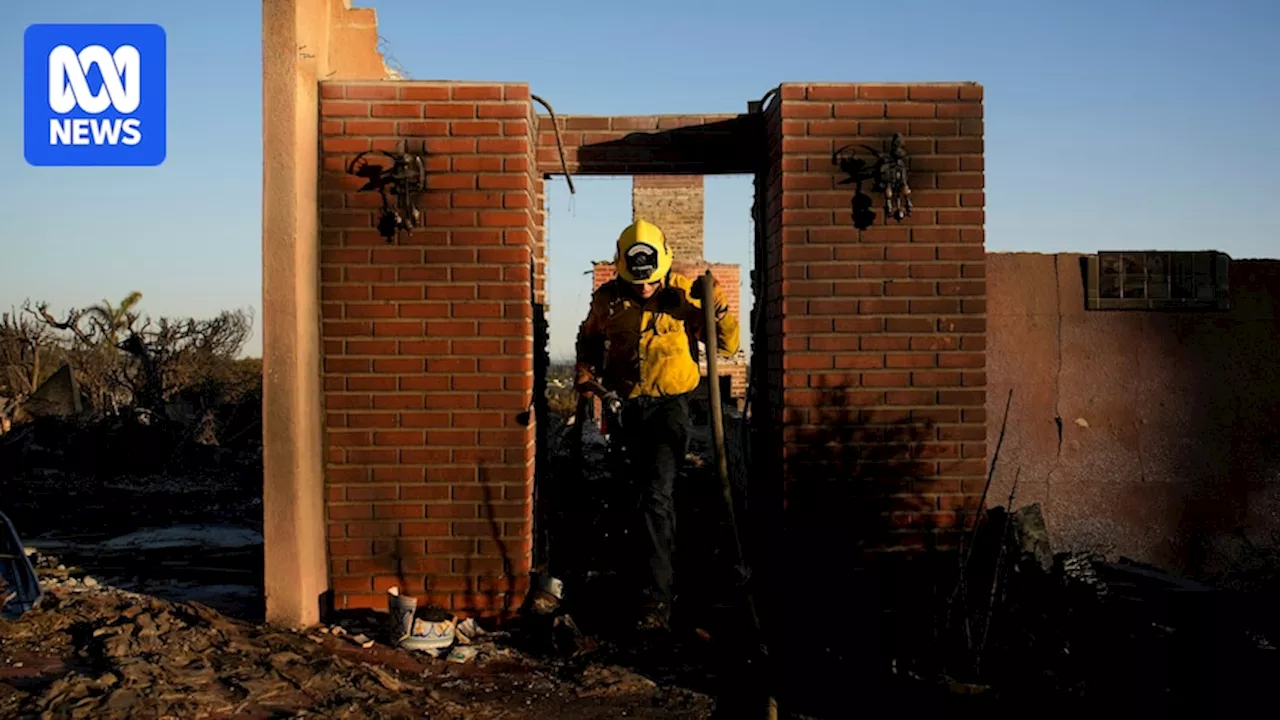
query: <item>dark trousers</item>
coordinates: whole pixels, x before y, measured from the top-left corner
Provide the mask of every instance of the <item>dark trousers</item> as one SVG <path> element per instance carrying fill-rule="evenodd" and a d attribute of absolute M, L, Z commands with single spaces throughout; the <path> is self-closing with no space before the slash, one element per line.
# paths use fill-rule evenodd
<path fill-rule="evenodd" d="M 676 518 L 674 495 L 675 481 L 687 454 L 690 429 L 690 403 L 688 394 L 663 397 L 643 397 L 627 400 L 622 409 L 621 437 L 624 445 L 630 483 L 641 528 L 637 550 L 649 564 L 650 576 L 646 594 L 649 601 L 670 605 L 674 598 L 674 565 Z"/>

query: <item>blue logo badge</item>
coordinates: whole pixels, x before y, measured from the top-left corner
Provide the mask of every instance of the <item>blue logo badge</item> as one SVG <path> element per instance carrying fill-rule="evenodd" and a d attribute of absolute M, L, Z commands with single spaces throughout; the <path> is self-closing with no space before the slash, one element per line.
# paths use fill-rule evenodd
<path fill-rule="evenodd" d="M 166 34 L 161 26 L 152 24 L 35 24 L 28 27 L 24 37 L 24 146 L 26 162 L 34 166 L 159 166 L 166 158 Z"/>

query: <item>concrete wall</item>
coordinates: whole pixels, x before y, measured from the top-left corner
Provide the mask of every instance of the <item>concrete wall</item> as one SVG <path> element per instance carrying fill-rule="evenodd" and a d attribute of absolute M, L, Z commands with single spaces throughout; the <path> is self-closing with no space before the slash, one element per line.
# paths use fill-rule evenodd
<path fill-rule="evenodd" d="M 1222 312 L 1086 311 L 1080 255 L 995 254 L 988 256 L 988 449 L 993 453 L 1009 388 L 1014 391 L 1005 443 L 1000 455 L 990 503 L 1005 503 L 1017 473 L 1016 505 L 1040 502 L 1057 549 L 1097 549 L 1120 554 L 1193 575 L 1218 575 L 1248 563 L 1248 547 L 1276 548 L 1280 524 L 1280 318 L 1280 261 L 1235 261 L 1230 274 L 1232 311 Z"/>

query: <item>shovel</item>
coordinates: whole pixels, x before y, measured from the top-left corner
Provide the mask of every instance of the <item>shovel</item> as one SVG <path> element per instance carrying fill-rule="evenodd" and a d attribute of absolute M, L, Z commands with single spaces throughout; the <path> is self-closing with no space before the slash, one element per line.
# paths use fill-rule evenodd
<path fill-rule="evenodd" d="M 707 375 L 710 398 L 713 441 L 716 459 L 716 467 L 722 490 L 723 500 L 733 540 L 734 559 L 738 567 L 746 569 L 736 518 L 732 487 L 729 475 L 725 441 L 724 423 L 718 371 L 718 350 L 716 346 L 718 327 L 714 302 L 714 277 L 709 269 L 702 278 L 703 285 L 702 304 L 704 312 L 706 332 L 704 338 L 707 348 Z M 744 578 L 743 589 L 745 602 L 756 637 L 760 636 L 761 628 L 752 593 Z M 778 711 L 776 699 L 771 693 L 767 700 L 763 716 L 769 720 L 778 720 Z M 762 644 L 760 650 L 761 656 L 768 662 L 768 649 Z"/>

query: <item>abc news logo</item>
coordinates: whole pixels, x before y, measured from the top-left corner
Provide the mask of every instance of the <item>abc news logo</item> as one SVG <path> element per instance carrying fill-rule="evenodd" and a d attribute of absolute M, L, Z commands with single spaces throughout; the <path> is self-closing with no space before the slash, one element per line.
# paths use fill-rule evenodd
<path fill-rule="evenodd" d="M 167 106 L 166 35 L 162 27 L 152 24 L 36 24 L 28 27 L 24 36 L 24 151 L 29 164 L 37 166 L 156 166 L 162 164 L 167 154 Z"/>
<path fill-rule="evenodd" d="M 98 115 L 111 108 L 122 115 L 128 115 L 136 111 L 141 103 L 140 52 L 133 45 L 122 45 L 113 53 L 100 45 L 89 45 L 78 53 L 68 45 L 58 45 L 49 54 L 49 107 L 54 113 L 65 115 L 78 109 L 87 114 Z M 142 121 L 136 118 L 95 118 L 50 118 L 50 141 L 51 145 L 137 145 L 142 139 Z M 101 88 L 95 93 L 90 89 L 87 74 L 92 67 L 97 67 L 102 78 Z"/>

